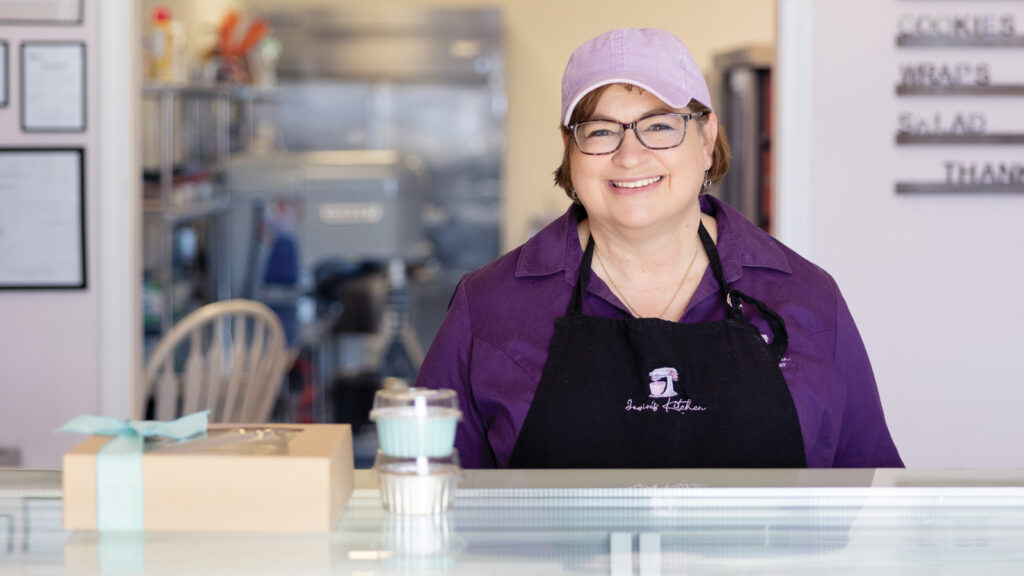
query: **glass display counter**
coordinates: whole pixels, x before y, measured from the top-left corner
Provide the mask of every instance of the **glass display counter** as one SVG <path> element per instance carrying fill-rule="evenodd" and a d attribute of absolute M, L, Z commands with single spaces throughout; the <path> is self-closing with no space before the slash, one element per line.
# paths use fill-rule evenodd
<path fill-rule="evenodd" d="M 452 509 L 445 516 L 396 516 L 382 510 L 372 471 L 356 472 L 356 489 L 345 513 L 330 534 L 206 534 L 65 532 L 61 527 L 60 473 L 0 470 L 0 574 L 361 574 L 570 574 L 653 575 L 753 574 L 988 575 L 1024 573 L 1024 470 L 682 470 L 466 471 Z"/>

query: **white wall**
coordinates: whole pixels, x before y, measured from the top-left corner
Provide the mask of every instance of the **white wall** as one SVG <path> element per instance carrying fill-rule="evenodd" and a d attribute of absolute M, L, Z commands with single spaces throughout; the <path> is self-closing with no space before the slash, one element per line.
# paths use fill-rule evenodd
<path fill-rule="evenodd" d="M 1024 401 L 1023 309 L 1015 303 L 1024 288 L 1024 261 L 1018 252 L 1024 243 L 1024 195 L 896 195 L 893 185 L 896 180 L 943 180 L 942 160 L 981 159 L 1021 162 L 1021 147 L 895 146 L 898 113 L 905 111 L 983 110 L 988 114 L 991 132 L 1024 132 L 1020 98 L 896 97 L 900 62 L 992 61 L 995 83 L 1024 82 L 1022 51 L 967 48 L 896 49 L 897 18 L 904 13 L 1014 13 L 1019 27 L 1024 21 L 1024 7 L 1017 3 L 979 2 L 966 9 L 959 3 L 866 0 L 859 2 L 812 2 L 808 0 L 780 0 L 780 22 L 804 29 L 780 31 L 780 94 L 804 92 L 807 106 L 780 109 L 781 135 L 805 134 L 810 139 L 779 151 L 779 196 L 793 195 L 809 202 L 780 205 L 780 218 L 808 226 L 782 227 L 784 241 L 791 241 L 836 277 L 857 320 L 872 359 L 892 433 L 909 467 L 1024 467 L 1024 431 L 1019 414 Z M 810 56 L 811 66 L 787 68 L 782 54 Z M 807 42 L 801 51 L 788 52 L 786 45 Z"/>
<path fill-rule="evenodd" d="M 86 153 L 85 201 L 88 289 L 72 291 L 0 291 L 0 446 L 20 447 L 24 467 L 59 468 L 61 453 L 82 439 L 53 433 L 55 428 L 74 415 L 85 413 L 129 417 L 131 383 L 137 363 L 138 319 L 133 302 L 137 273 L 133 268 L 137 209 L 137 170 L 131 153 L 134 148 L 132 66 L 134 32 L 124 14 L 134 14 L 133 0 L 84 1 L 84 23 L 72 26 L 0 25 L 0 37 L 9 43 L 9 106 L 0 110 L 0 146 L 84 146 Z M 86 42 L 87 132 L 65 134 L 26 134 L 20 130 L 20 42 L 31 40 L 69 40 Z"/>

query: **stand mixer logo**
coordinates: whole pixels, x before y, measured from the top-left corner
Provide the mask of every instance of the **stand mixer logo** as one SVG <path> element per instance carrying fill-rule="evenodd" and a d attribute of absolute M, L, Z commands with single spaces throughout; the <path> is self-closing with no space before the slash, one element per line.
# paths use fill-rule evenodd
<path fill-rule="evenodd" d="M 647 411 L 656 412 L 661 410 L 680 413 L 694 411 L 706 411 L 705 407 L 694 404 L 688 399 L 674 399 L 678 394 L 674 388 L 674 383 L 678 381 L 678 371 L 671 367 L 662 367 L 649 372 L 650 381 L 649 385 L 651 401 L 634 404 L 632 399 L 627 399 L 625 411 Z M 665 399 L 664 403 L 660 403 L 658 399 Z"/>
<path fill-rule="evenodd" d="M 678 373 L 676 369 L 670 367 L 656 368 L 648 374 L 651 379 L 650 386 L 650 398 L 665 398 L 677 396 L 677 392 L 674 389 L 673 383 L 678 380 Z"/>

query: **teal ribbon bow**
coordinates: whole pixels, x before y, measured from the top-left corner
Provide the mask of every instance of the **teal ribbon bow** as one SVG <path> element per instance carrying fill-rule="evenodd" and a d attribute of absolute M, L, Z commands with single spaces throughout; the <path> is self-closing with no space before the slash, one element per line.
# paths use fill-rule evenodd
<path fill-rule="evenodd" d="M 120 531 L 137 531 L 143 529 L 143 483 L 142 458 L 144 439 L 151 436 L 161 436 L 181 440 L 206 431 L 209 414 L 208 410 L 188 415 L 170 422 L 120 420 L 115 418 L 86 415 L 77 416 L 60 427 L 57 431 L 98 435 L 115 436 L 97 452 L 96 464 L 97 474 L 97 530 Z"/>

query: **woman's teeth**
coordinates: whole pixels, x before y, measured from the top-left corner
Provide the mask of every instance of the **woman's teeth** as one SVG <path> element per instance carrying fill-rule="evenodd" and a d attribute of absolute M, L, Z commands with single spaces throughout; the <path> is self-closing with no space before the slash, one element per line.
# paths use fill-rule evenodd
<path fill-rule="evenodd" d="M 660 181 L 663 177 L 654 177 L 632 181 L 625 181 L 621 182 L 617 181 L 612 181 L 612 186 L 619 188 L 637 188 L 649 185 Z"/>

